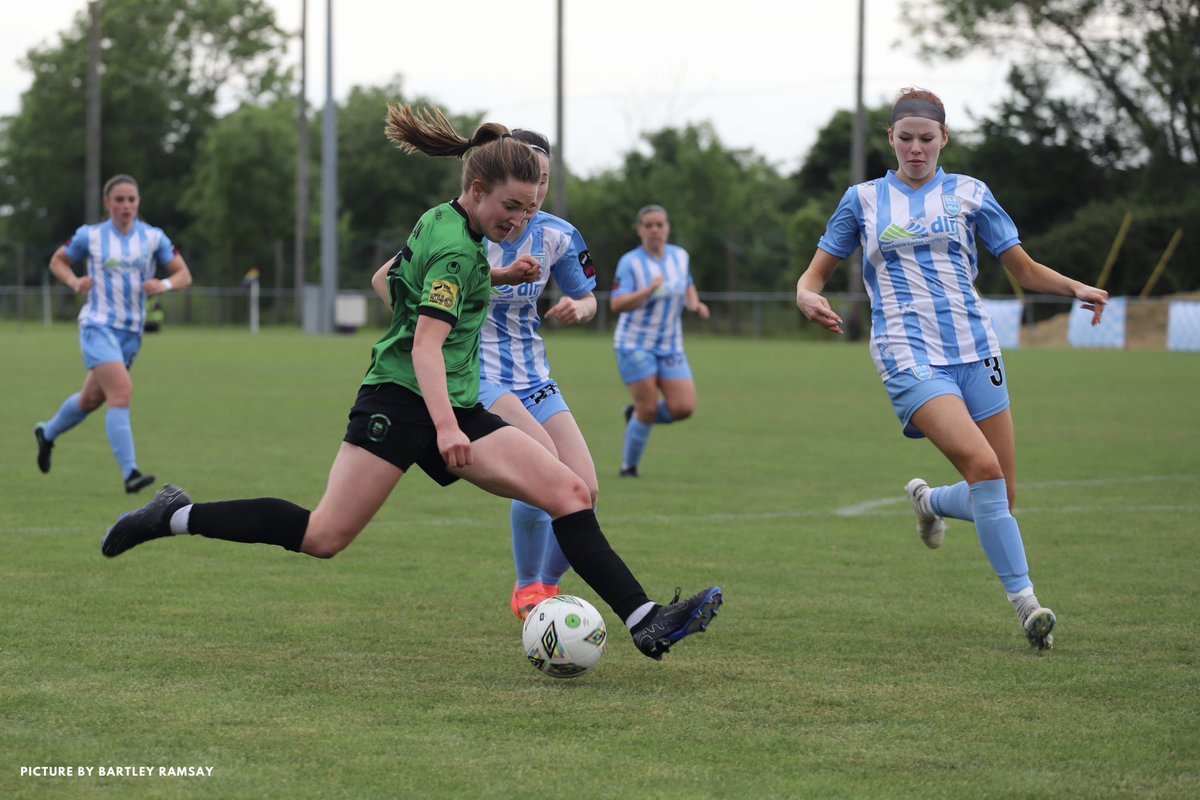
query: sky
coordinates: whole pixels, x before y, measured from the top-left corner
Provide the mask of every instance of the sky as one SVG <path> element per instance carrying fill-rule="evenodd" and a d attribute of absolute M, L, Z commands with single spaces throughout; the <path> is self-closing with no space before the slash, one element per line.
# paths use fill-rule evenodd
<path fill-rule="evenodd" d="M 640 146 L 642 133 L 690 123 L 711 122 L 725 147 L 755 150 L 782 171 L 793 172 L 834 112 L 854 106 L 857 3 L 822 0 L 564 0 L 564 156 L 571 171 L 584 176 L 620 166 L 623 154 Z M 333 0 L 333 97 L 344 101 L 353 86 L 386 86 L 398 75 L 405 95 L 430 97 L 450 113 L 482 112 L 488 120 L 541 131 L 555 139 L 555 0 L 530 0 L 506 5 L 495 0 L 455 0 L 445 3 L 410 3 L 373 0 Z M 986 115 L 1005 94 L 1006 63 L 980 55 L 956 62 L 923 62 L 901 24 L 898 0 L 866 0 L 864 102 L 870 106 L 892 101 L 900 87 L 915 85 L 936 91 L 944 100 L 952 130 L 973 128 L 971 115 Z M 86 0 L 39 0 L 22 8 L 20 25 L 6 25 L 0 33 L 0 115 L 14 114 L 33 77 L 17 63 L 30 48 L 55 44 L 74 16 L 86 9 Z M 326 0 L 308 0 L 308 98 L 317 109 L 326 99 Z M 299 31 L 302 0 L 269 0 L 282 28 Z M 291 49 L 292 64 L 299 64 L 299 44 Z"/>

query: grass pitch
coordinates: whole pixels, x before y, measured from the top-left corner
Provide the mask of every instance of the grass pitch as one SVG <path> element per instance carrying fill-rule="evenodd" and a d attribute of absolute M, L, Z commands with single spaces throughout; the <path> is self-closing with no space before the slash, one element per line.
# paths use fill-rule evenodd
<path fill-rule="evenodd" d="M 1200 792 L 1200 679 L 1197 674 L 1200 480 L 1200 358 L 1170 353 L 1012 351 L 1007 355 L 1018 435 L 1020 520 L 1039 595 L 1060 616 L 1054 652 L 1031 653 L 970 526 L 951 520 L 945 546 L 933 553 L 920 545 L 902 486 L 915 474 L 937 484 L 955 477 L 928 443 L 904 440 L 863 346 L 690 337 L 688 346 L 701 400 L 696 418 L 654 430 L 639 480 L 617 480 L 625 399 L 607 338 L 587 333 L 549 334 L 554 371 L 588 439 L 601 476 L 600 519 L 608 536 L 656 600 L 719 582 L 727 602 L 714 626 L 656 664 L 636 653 L 615 616 L 573 575 L 564 585 L 602 608 L 612 635 L 604 662 L 581 680 L 551 681 L 522 662 L 519 625 L 507 608 L 512 579 L 507 503 L 462 484 L 441 491 L 418 471 L 404 479 L 377 519 L 346 552 L 327 563 L 278 550 L 191 538 L 152 542 L 110 562 L 98 553 L 101 535 L 116 516 L 150 497 L 126 498 L 98 416 L 58 440 L 51 475 L 37 473 L 32 432 L 83 379 L 73 327 L 3 329 L 0 435 L 0 797 L 412 797 L 749 798 L 1184 797 Z M 198 501 L 272 495 L 312 506 L 320 496 L 373 338 L 173 328 L 148 338 L 135 370 L 134 425 L 142 469 L 186 487 Z M 160 776 L 159 767 L 212 768 L 205 777 Z M 21 768 L 74 768 L 70 777 L 22 776 Z M 111 775 L 145 765 L 150 776 Z"/>

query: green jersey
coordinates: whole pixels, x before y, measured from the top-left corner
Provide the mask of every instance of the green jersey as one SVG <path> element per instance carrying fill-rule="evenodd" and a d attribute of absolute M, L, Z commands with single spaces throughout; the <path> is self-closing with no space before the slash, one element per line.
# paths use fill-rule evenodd
<path fill-rule="evenodd" d="M 412 350 L 419 315 L 427 315 L 450 323 L 452 328 L 442 348 L 450 402 L 453 407 L 468 408 L 478 402 L 480 366 L 480 330 L 485 320 L 491 291 L 491 280 L 486 244 L 470 230 L 466 212 L 455 200 L 430 209 L 421 217 L 388 273 L 387 280 L 394 316 L 389 330 L 372 348 L 371 362 L 363 384 L 395 383 L 421 394 L 412 363 Z"/>

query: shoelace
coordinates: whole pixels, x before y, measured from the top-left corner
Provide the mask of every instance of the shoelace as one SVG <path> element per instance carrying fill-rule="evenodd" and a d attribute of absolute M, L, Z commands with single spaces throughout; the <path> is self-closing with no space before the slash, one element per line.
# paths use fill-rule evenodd
<path fill-rule="evenodd" d="M 680 600 L 681 592 L 681 587 L 676 586 L 674 596 L 670 604 L 671 605 L 675 604 Z"/>

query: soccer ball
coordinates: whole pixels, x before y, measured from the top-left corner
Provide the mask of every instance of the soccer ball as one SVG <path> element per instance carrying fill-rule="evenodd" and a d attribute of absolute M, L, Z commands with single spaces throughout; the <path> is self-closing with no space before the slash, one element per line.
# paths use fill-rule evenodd
<path fill-rule="evenodd" d="M 523 645 L 526 658 L 537 669 L 550 677 L 567 678 L 579 676 L 591 670 L 603 656 L 607 637 L 606 626 L 597 609 L 584 599 L 569 595 L 560 595 L 543 600 L 529 612 L 523 627 Z"/>

